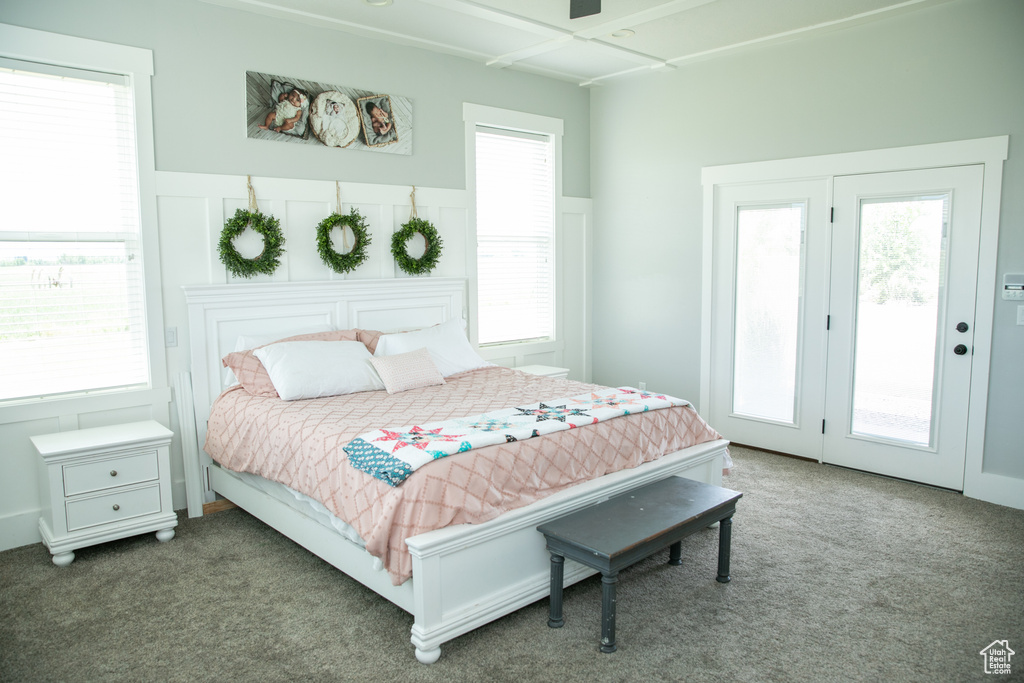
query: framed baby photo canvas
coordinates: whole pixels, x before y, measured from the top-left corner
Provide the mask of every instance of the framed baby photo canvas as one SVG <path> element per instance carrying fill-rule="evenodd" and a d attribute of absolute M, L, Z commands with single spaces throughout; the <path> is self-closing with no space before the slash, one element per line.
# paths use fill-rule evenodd
<path fill-rule="evenodd" d="M 412 102 L 407 97 L 299 78 L 246 71 L 246 135 L 253 139 L 345 149 L 411 155 L 413 127 Z"/>

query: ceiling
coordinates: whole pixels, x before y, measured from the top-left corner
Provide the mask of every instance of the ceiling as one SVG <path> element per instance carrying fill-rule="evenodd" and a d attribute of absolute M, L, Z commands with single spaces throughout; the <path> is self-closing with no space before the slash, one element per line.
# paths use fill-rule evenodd
<path fill-rule="evenodd" d="M 214 4 L 463 57 L 496 68 L 517 69 L 590 86 L 614 79 L 661 69 L 673 69 L 682 64 L 780 40 L 789 40 L 831 29 L 881 19 L 900 12 L 915 11 L 947 0 L 603 0 L 601 14 L 569 20 L 569 0 L 392 0 L 388 6 L 372 6 L 368 3 L 389 0 L 204 0 Z"/>

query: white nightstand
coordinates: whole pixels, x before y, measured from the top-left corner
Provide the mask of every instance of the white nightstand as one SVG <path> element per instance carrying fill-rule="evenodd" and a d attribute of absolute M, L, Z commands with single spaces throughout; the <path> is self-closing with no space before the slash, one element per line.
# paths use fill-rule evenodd
<path fill-rule="evenodd" d="M 57 433 L 29 437 L 41 456 L 39 479 L 43 508 L 39 526 L 43 542 L 52 554 L 54 564 L 65 567 L 73 561 L 75 549 L 125 537 L 155 531 L 157 539 L 163 542 L 173 539 L 177 518 L 172 508 L 169 457 L 169 446 L 173 433 L 154 420 Z"/>
<path fill-rule="evenodd" d="M 555 378 L 567 378 L 570 369 L 543 365 L 525 365 L 516 367 L 513 369 L 532 374 Z"/>

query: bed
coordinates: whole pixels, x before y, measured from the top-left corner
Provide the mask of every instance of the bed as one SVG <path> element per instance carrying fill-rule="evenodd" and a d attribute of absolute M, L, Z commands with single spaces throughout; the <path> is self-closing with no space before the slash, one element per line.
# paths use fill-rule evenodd
<path fill-rule="evenodd" d="M 204 450 L 209 420 L 218 428 L 228 399 L 243 407 L 252 402 L 242 389 L 232 389 L 215 405 L 228 382 L 220 363 L 242 335 L 283 338 L 313 326 L 394 331 L 422 328 L 465 316 L 465 280 L 460 278 L 414 278 L 377 281 L 340 281 L 316 283 L 244 284 L 185 287 L 189 315 L 191 372 L 176 382 L 183 433 L 194 429 L 195 441 L 183 438 L 189 515 L 197 516 L 220 496 L 241 507 L 414 616 L 411 638 L 418 661 L 429 664 L 439 659 L 441 644 L 548 595 L 549 557 L 536 525 L 667 476 L 680 475 L 708 483 L 720 484 L 728 444 L 707 427 L 689 407 L 686 419 L 710 432 L 709 440 L 671 452 L 654 460 L 572 485 L 513 509 L 486 512 L 479 523 L 454 523 L 438 528 L 405 527 L 398 543 L 356 533 L 360 520 L 346 525 L 324 503 L 338 509 L 331 501 L 315 501 L 281 484 L 219 465 Z M 483 368 L 449 377 L 446 397 L 480 393 L 481 383 L 504 382 L 525 397 L 563 389 L 568 392 L 590 385 L 530 376 L 502 368 Z M 567 560 L 563 577 L 567 586 L 595 572 Z M 442 470 L 441 460 L 412 475 L 406 486 L 431 468 Z M 317 398 L 306 405 L 310 411 L 330 402 Z M 612 421 L 571 431 L 582 432 L 616 422 Z M 287 406 L 292 413 L 302 409 L 301 400 Z M 577 438 L 562 431 L 558 438 Z M 237 405 L 239 419 L 248 419 Z"/>

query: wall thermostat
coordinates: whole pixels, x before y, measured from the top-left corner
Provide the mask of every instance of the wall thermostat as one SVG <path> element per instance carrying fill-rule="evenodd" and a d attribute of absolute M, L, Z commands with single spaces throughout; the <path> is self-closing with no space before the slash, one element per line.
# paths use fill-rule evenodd
<path fill-rule="evenodd" d="M 1004 274 L 1002 296 L 1003 300 L 1017 300 L 1024 301 L 1024 274 Z"/>

